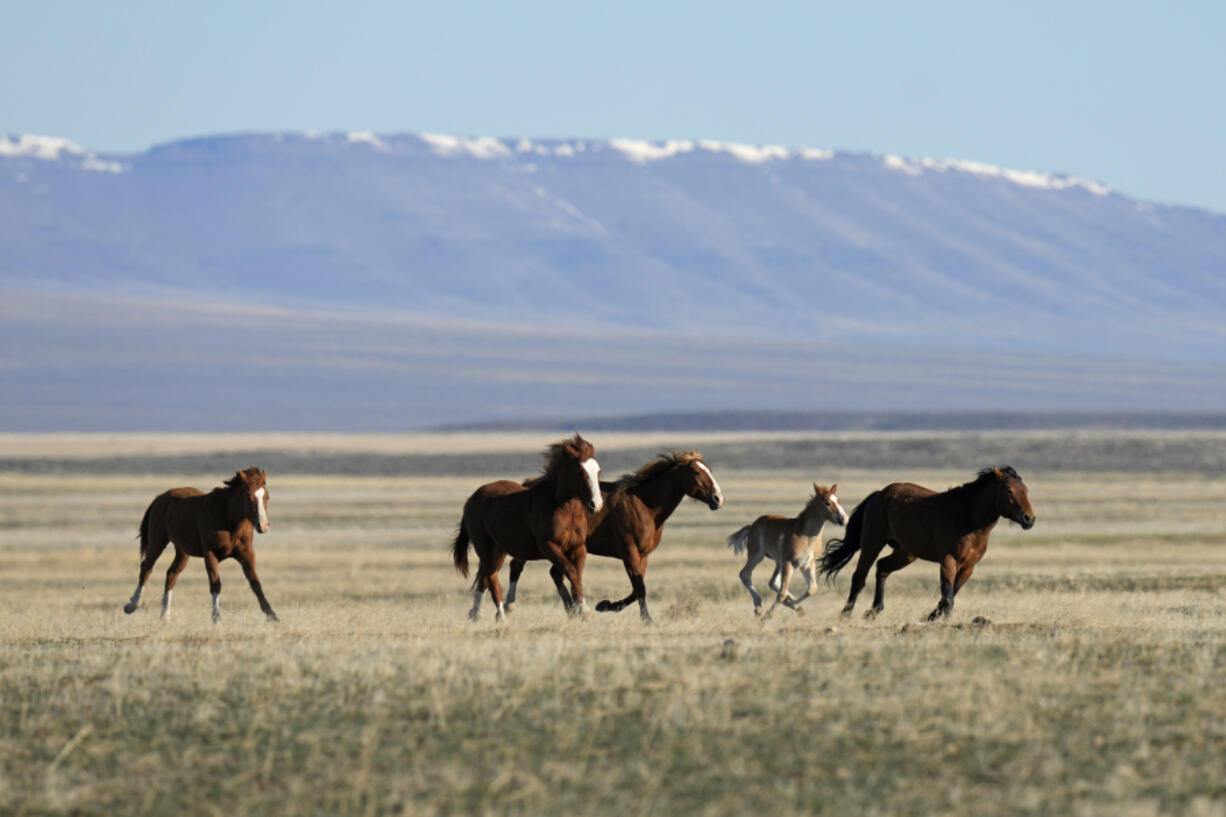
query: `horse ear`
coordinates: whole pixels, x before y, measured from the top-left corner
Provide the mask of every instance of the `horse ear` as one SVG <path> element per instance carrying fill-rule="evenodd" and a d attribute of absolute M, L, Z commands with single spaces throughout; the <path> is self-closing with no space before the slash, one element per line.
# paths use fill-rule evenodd
<path fill-rule="evenodd" d="M 266 481 L 267 477 L 267 473 L 266 470 L 262 470 L 260 474 L 261 478 L 261 479 Z"/>
<path fill-rule="evenodd" d="M 834 495 L 837 491 L 838 483 L 833 483 L 830 488 L 830 493 Z"/>

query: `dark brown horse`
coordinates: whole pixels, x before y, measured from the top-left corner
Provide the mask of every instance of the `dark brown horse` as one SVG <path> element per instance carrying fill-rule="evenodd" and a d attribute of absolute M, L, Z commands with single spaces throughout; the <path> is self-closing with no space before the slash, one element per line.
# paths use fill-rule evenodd
<path fill-rule="evenodd" d="M 595 609 L 601 612 L 618 612 L 638 600 L 642 621 L 651 622 L 647 604 L 644 577 L 648 557 L 660 544 L 664 524 L 685 496 L 707 503 L 711 510 L 718 510 L 723 504 L 723 494 L 710 469 L 698 451 L 674 452 L 664 454 L 615 482 L 601 482 L 601 488 L 606 500 L 605 511 L 593 517 L 587 543 L 587 553 L 621 560 L 630 579 L 631 592 L 626 598 L 616 601 L 601 600 Z M 507 607 L 513 605 L 518 580 L 524 567 L 524 560 L 517 558 L 511 562 Z M 565 588 L 561 586 L 560 576 L 550 571 L 565 604 Z"/>
<path fill-rule="evenodd" d="M 468 577 L 468 549 L 470 541 L 480 561 L 473 586 L 474 604 L 468 616 L 476 620 L 484 591 L 488 589 L 496 608 L 496 620 L 504 617 L 503 597 L 497 574 L 506 555 L 523 559 L 548 558 L 552 563 L 567 611 L 575 615 L 585 612 L 582 588 L 582 575 L 588 531 L 588 513 L 599 513 L 605 505 L 598 484 L 599 468 L 592 445 L 577 434 L 573 438 L 553 444 L 546 450 L 544 474 L 525 483 L 502 480 L 483 485 L 466 500 L 461 523 L 452 547 L 454 566 L 463 576 Z M 570 581 L 574 598 L 560 586 L 563 576 Z"/>
<path fill-rule="evenodd" d="M 220 619 L 219 597 L 221 586 L 217 563 L 232 557 L 240 564 L 264 614 L 274 622 L 278 619 L 264 595 L 256 569 L 253 545 L 253 530 L 264 534 L 268 529 L 267 504 L 269 500 L 265 472 L 255 468 L 247 468 L 207 494 L 190 487 L 172 489 L 157 496 L 147 509 L 140 524 L 141 561 L 137 589 L 123 611 L 130 614 L 138 608 L 143 587 L 155 563 L 169 542 L 175 545 L 175 558 L 167 570 L 162 606 L 162 617 L 168 616 L 172 591 L 190 556 L 203 557 L 210 584 L 214 623 Z"/>
<path fill-rule="evenodd" d="M 885 581 L 889 574 L 906 566 L 917 558 L 940 563 L 941 601 L 928 617 L 930 621 L 951 613 L 956 595 L 986 551 L 990 533 L 1002 516 L 1029 531 L 1036 519 L 1029 501 L 1027 488 L 1013 467 L 1004 466 L 982 470 L 974 481 L 939 493 L 912 483 L 894 483 L 869 495 L 852 513 L 843 540 L 830 540 L 823 555 L 820 573 L 830 579 L 851 560 L 857 550 L 861 552 L 843 614 L 849 616 L 866 581 L 868 571 L 886 544 L 894 550 L 877 564 L 875 601 L 865 617 L 873 618 L 883 609 Z"/>

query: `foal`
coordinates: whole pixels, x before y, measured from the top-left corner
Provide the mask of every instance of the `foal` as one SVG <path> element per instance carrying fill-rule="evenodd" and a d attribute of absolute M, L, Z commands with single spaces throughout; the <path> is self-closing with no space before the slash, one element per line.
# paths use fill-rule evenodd
<path fill-rule="evenodd" d="M 123 611 L 130 614 L 137 610 L 144 585 L 156 561 L 169 543 L 173 542 L 176 554 L 167 571 L 162 606 L 162 616 L 167 618 L 173 589 L 190 556 L 203 557 L 210 584 L 213 622 L 220 620 L 219 597 L 221 586 L 218 570 L 218 562 L 231 557 L 239 562 L 264 614 L 275 622 L 277 617 L 265 597 L 255 566 L 255 555 L 252 544 L 253 530 L 264 534 L 268 529 L 266 472 L 256 468 L 247 468 L 207 494 L 190 487 L 172 489 L 157 496 L 147 509 L 140 524 L 141 562 L 137 588 Z"/>
<path fill-rule="evenodd" d="M 762 615 L 762 599 L 752 586 L 752 571 L 762 559 L 768 557 L 778 563 L 769 584 L 777 593 L 776 600 L 766 614 L 770 615 L 780 602 L 800 613 L 799 605 L 811 594 L 816 583 L 818 554 L 822 544 L 821 531 L 825 521 L 845 526 L 849 517 L 836 497 L 837 482 L 828 489 L 813 483 L 815 494 L 797 517 L 791 518 L 766 514 L 728 537 L 728 544 L 737 555 L 748 550 L 747 562 L 738 575 L 753 600 L 755 615 Z M 807 580 L 806 590 L 799 598 L 793 599 L 788 589 L 794 568 L 800 569 Z"/>

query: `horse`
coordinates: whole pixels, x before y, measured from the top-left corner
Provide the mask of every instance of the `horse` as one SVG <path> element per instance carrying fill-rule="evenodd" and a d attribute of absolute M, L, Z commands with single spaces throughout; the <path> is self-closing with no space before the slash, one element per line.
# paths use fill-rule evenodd
<path fill-rule="evenodd" d="M 647 623 L 653 622 L 648 610 L 644 578 L 648 557 L 660 545 L 664 524 L 685 496 L 706 503 L 712 511 L 723 506 L 723 494 L 712 472 L 698 451 L 672 451 L 663 454 L 615 482 L 601 482 L 600 487 L 606 500 L 605 511 L 592 519 L 587 544 L 587 553 L 621 560 L 631 582 L 631 594 L 618 601 L 601 600 L 596 607 L 597 612 L 618 612 L 638 600 L 641 619 Z M 507 599 L 508 610 L 514 604 L 517 584 L 526 560 L 516 558 L 511 561 Z M 559 577 L 551 573 L 565 604 L 565 592 Z"/>
<path fill-rule="evenodd" d="M 582 589 L 582 575 L 588 531 L 588 513 L 598 513 L 605 507 L 598 480 L 599 468 L 593 446 L 579 435 L 549 446 L 544 453 L 545 464 L 542 476 L 520 483 L 502 479 L 479 487 L 465 503 L 462 518 L 451 550 L 456 570 L 464 577 L 469 575 L 468 552 L 470 542 L 480 561 L 473 585 L 474 602 L 468 618 L 476 621 L 484 592 L 488 589 L 496 608 L 495 619 L 501 621 L 505 614 L 502 592 L 497 574 L 506 555 L 523 559 L 549 558 L 567 611 L 574 616 L 586 612 Z M 573 597 L 561 587 L 562 576 L 570 581 Z"/>
<path fill-rule="evenodd" d="M 851 581 L 850 594 L 841 614 L 850 616 L 869 569 L 886 544 L 894 549 L 877 563 L 874 603 L 865 618 L 873 618 L 883 610 L 885 578 L 918 559 L 940 563 L 940 602 L 927 618 L 928 622 L 951 615 L 955 597 L 987 550 L 990 533 L 1002 517 L 1029 531 L 1037 521 L 1023 479 L 1011 466 L 984 468 L 973 481 L 939 493 L 912 483 L 893 483 L 871 494 L 854 509 L 843 540 L 830 540 L 822 557 L 820 573 L 832 581 L 837 572 L 848 563 L 857 551 L 862 551 Z"/>
<path fill-rule="evenodd" d="M 175 556 L 166 573 L 161 615 L 168 618 L 173 589 L 190 556 L 203 557 L 212 595 L 212 621 L 220 621 L 219 593 L 222 588 L 217 563 L 232 557 L 240 564 L 263 613 L 272 621 L 278 620 L 264 593 L 256 570 L 252 531 L 264 533 L 269 529 L 267 506 L 270 497 L 266 482 L 267 472 L 253 467 L 241 471 L 207 494 L 190 487 L 171 489 L 157 496 L 144 513 L 139 529 L 141 563 L 136 591 L 123 609 L 129 615 L 137 609 L 144 585 L 156 561 L 169 543 L 174 543 Z"/>
<path fill-rule="evenodd" d="M 764 515 L 730 535 L 726 541 L 736 555 L 747 551 L 746 563 L 738 575 L 753 600 L 755 615 L 763 616 L 761 598 L 752 585 L 752 572 L 761 560 L 768 557 L 777 564 L 769 584 L 777 593 L 775 602 L 766 613 L 767 618 L 781 602 L 801 615 L 800 604 L 811 595 L 817 582 L 816 572 L 823 525 L 828 522 L 846 526 L 849 517 L 836 496 L 837 482 L 826 489 L 813 482 L 814 494 L 797 517 Z M 799 569 L 808 581 L 805 591 L 798 599 L 791 598 L 789 586 L 794 569 Z"/>

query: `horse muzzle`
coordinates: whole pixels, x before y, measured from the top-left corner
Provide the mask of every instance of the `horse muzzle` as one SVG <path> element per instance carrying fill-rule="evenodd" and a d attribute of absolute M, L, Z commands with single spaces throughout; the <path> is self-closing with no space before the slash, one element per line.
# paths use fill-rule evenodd
<path fill-rule="evenodd" d="M 716 495 L 708 498 L 707 503 L 711 511 L 720 509 L 723 504 L 723 497 Z"/>
<path fill-rule="evenodd" d="M 256 531 L 261 534 L 267 533 L 270 527 L 270 524 L 266 523 L 262 525 L 257 524 L 255 527 Z"/>
<path fill-rule="evenodd" d="M 590 513 L 599 513 L 603 508 L 603 501 L 594 500 L 590 500 L 586 503 L 587 509 Z"/>
<path fill-rule="evenodd" d="M 1030 530 L 1034 526 L 1036 519 L 1035 515 L 1029 514 L 1025 514 L 1017 521 L 1023 530 Z"/>

